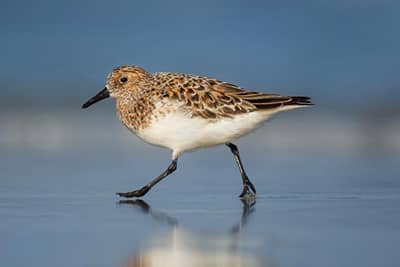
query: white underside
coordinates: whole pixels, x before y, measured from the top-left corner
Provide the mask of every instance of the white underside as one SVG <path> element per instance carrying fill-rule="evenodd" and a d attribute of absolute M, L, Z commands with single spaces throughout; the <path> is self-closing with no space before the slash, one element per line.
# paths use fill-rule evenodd
<path fill-rule="evenodd" d="M 266 120 L 272 115 L 278 112 L 290 109 L 298 108 L 300 106 L 291 106 L 271 111 L 261 111 L 253 112 L 237 115 L 233 118 L 224 118 L 216 121 L 212 121 L 199 117 L 192 117 L 182 112 L 173 112 L 158 120 L 153 120 L 150 126 L 135 133 L 146 142 L 155 145 L 171 149 L 173 152 L 172 158 L 175 159 L 184 152 L 195 150 L 200 148 L 214 146 L 230 142 L 248 133 L 257 128 L 262 122 Z"/>

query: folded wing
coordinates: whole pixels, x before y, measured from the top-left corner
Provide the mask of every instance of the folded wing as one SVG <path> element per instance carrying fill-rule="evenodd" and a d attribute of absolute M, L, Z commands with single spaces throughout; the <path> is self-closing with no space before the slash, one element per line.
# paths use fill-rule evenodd
<path fill-rule="evenodd" d="M 307 106 L 312 105 L 310 98 L 303 96 L 298 96 L 290 97 L 285 95 L 264 93 L 245 90 L 235 85 L 211 78 L 195 76 L 183 74 L 163 73 L 159 73 L 157 79 L 165 80 L 159 84 L 164 92 L 163 96 L 176 99 L 185 103 L 186 107 L 190 109 L 192 116 L 199 116 L 209 119 L 214 119 L 222 117 L 232 117 L 237 114 L 264 110 L 268 110 L 272 111 L 287 106 Z"/>

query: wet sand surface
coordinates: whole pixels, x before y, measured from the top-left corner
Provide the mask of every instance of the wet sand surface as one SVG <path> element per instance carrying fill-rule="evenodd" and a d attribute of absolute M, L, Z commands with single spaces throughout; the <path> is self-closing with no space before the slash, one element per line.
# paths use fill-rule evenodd
<path fill-rule="evenodd" d="M 398 159 L 392 157 L 372 159 L 352 155 L 323 157 L 307 154 L 300 158 L 293 155 L 256 155 L 252 153 L 244 157 L 248 171 L 259 192 L 256 200 L 241 201 L 237 196 L 240 192 L 240 177 L 228 151 L 218 148 L 211 151 L 211 156 L 203 151 L 183 157 L 177 172 L 153 189 L 143 200 L 120 201 L 115 192 L 141 186 L 169 162 L 161 156 L 152 160 L 128 153 L 90 154 L 84 151 L 78 156 L 74 154 L 40 154 L 11 150 L 0 160 L 3 173 L 0 183 L 0 266 L 189 266 L 274 266 L 399 266 L 398 249 L 400 242 L 400 188 Z"/>

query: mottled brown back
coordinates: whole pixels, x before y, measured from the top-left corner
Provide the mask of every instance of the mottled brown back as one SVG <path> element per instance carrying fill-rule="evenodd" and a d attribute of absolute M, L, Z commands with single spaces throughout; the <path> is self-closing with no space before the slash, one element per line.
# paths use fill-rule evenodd
<path fill-rule="evenodd" d="M 246 113 L 258 110 L 263 110 L 274 109 L 289 105 L 312 105 L 309 97 L 292 97 L 276 94 L 270 94 L 244 90 L 238 86 L 211 78 L 195 76 L 185 74 L 167 73 L 156 73 L 152 75 L 153 86 L 161 90 L 163 96 L 178 100 L 184 102 L 189 109 L 190 107 L 193 116 L 199 116 L 209 119 L 215 119 L 219 117 L 231 117 L 236 114 Z"/>

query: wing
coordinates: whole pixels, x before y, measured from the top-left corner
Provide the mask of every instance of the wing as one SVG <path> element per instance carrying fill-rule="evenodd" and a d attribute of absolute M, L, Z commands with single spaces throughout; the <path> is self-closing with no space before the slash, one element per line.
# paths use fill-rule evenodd
<path fill-rule="evenodd" d="M 252 112 L 258 110 L 270 110 L 277 109 L 284 106 L 291 105 L 311 105 L 309 97 L 289 97 L 284 95 L 263 93 L 245 90 L 235 85 L 211 78 L 188 75 L 184 74 L 166 73 L 157 73 L 153 75 L 156 85 L 162 92 L 162 96 L 181 101 L 190 109 L 193 116 L 199 116 L 209 119 L 215 119 L 221 117 L 232 117 L 237 114 Z"/>

